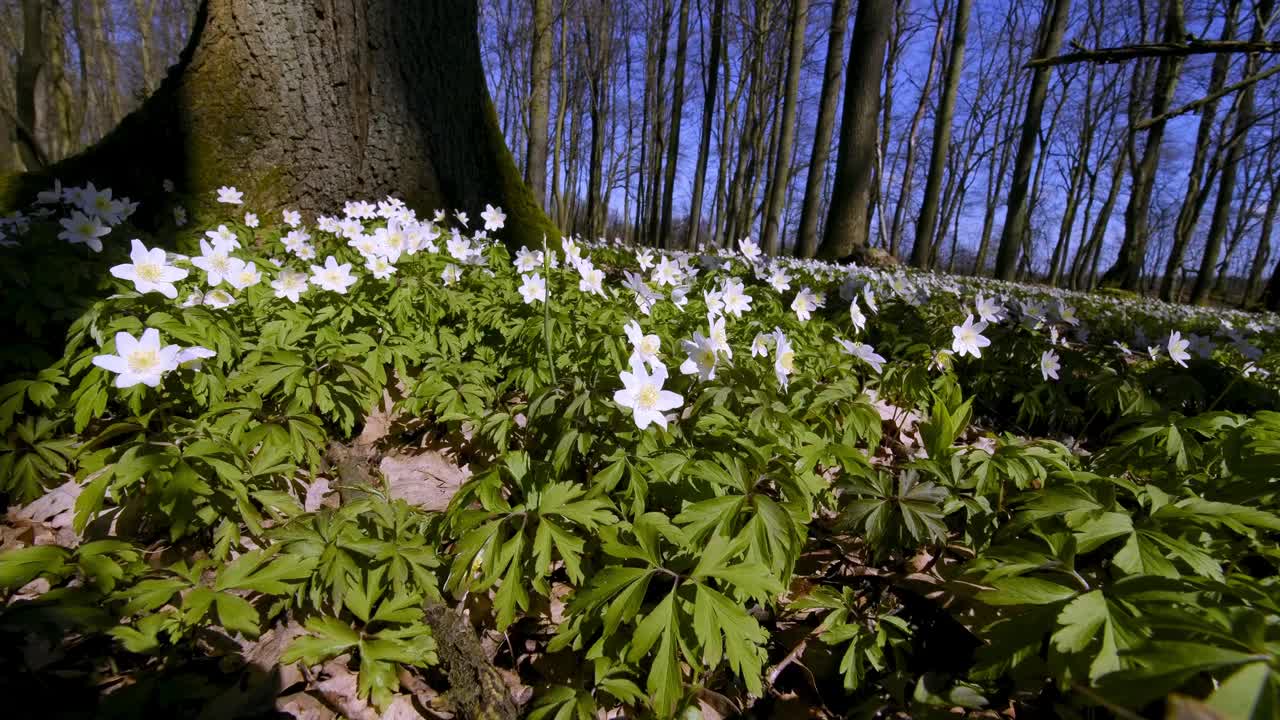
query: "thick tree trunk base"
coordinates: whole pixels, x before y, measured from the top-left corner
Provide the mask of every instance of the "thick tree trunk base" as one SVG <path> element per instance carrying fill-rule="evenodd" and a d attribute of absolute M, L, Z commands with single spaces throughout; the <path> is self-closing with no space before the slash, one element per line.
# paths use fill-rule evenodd
<path fill-rule="evenodd" d="M 170 179 L 192 200 L 195 217 L 211 207 L 216 187 L 230 184 L 245 192 L 246 207 L 261 213 L 290 207 L 311 215 L 336 212 L 347 199 L 376 199 L 395 193 L 418 211 L 461 209 L 475 216 L 488 203 L 503 206 L 509 219 L 502 235 L 509 245 L 536 244 L 558 234 L 523 182 L 502 137 L 481 67 L 475 2 L 394 3 L 387 0 L 327 0 L 300 4 L 285 0 L 206 0 L 200 7 L 189 44 L 158 90 L 98 144 L 41 172 L 0 178 L 0 209 L 21 208 L 56 178 L 69 185 L 92 181 L 141 202 L 139 223 L 156 227 L 169 204 L 163 201 L 162 180 Z"/>

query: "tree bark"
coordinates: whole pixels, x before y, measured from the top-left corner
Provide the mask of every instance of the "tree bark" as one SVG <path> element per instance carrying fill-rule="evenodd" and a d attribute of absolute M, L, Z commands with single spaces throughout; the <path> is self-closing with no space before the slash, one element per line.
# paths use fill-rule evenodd
<path fill-rule="evenodd" d="M 827 51 L 810 163 L 808 169 L 797 240 L 798 255 L 805 258 L 812 258 L 818 250 L 818 236 L 817 227 L 822 188 L 830 153 L 830 143 L 840 89 L 843 67 L 844 42 L 851 0 L 834 0 L 832 8 Z"/>
<path fill-rule="evenodd" d="M 842 258 L 867 247 L 872 173 L 875 167 L 877 118 L 880 102 L 880 80 L 894 4 L 892 0 L 859 0 L 851 46 L 833 194 L 823 243 L 818 254 L 825 258 Z"/>
<path fill-rule="evenodd" d="M 710 21 L 709 56 L 706 68 L 702 122 L 689 215 L 689 232 L 686 247 L 691 250 L 696 248 L 701 230 L 703 198 L 715 111 L 718 88 L 719 68 L 724 29 L 725 0 L 714 0 Z M 836 0 L 843 3 L 848 0 Z"/>
<path fill-rule="evenodd" d="M 790 43 L 779 140 L 773 169 L 771 191 L 765 203 L 766 211 L 762 244 L 768 254 L 777 255 L 781 246 L 779 226 L 787 193 L 791 171 L 791 156 L 795 138 L 796 108 L 799 88 L 800 68 L 804 59 L 804 41 L 808 15 L 808 0 L 793 0 L 790 33 Z"/>
<path fill-rule="evenodd" d="M 28 201 L 56 175 L 66 184 L 93 180 L 142 201 L 142 208 L 163 208 L 159 178 L 171 178 L 195 198 L 209 200 L 219 185 L 235 185 L 244 191 L 248 206 L 262 212 L 289 206 L 310 213 L 329 212 L 351 197 L 375 197 L 397 192 L 417 208 L 456 208 L 478 213 L 486 202 L 504 206 L 509 218 L 503 237 L 512 245 L 541 243 L 543 232 L 556 233 L 521 180 L 502 138 L 481 67 L 475 2 L 398 4 L 380 0 L 357 1 L 355 10 L 328 2 L 299 4 L 282 0 L 204 0 L 184 55 L 154 95 L 98 144 L 42 173 L 10 178 L 0 186 L 0 207 Z"/>
<path fill-rule="evenodd" d="M 1160 120 L 1149 127 L 1142 159 L 1134 168 L 1129 202 L 1125 212 L 1125 234 L 1117 260 L 1104 275 L 1102 281 L 1104 285 L 1118 286 L 1126 290 L 1136 291 L 1140 284 L 1149 233 L 1148 218 L 1161 145 L 1166 123 Z M 1152 104 L 1152 116 L 1160 117 L 1172 103 L 1182 62 L 1182 57 L 1168 56 L 1159 61 Z M 1182 0 L 1171 0 L 1164 32 L 1166 40 L 1180 38 L 1184 33 Z M 1133 152 L 1131 138 L 1129 152 Z"/>
<path fill-rule="evenodd" d="M 548 144 L 550 96 L 550 81 L 552 57 L 552 23 L 551 0 L 532 0 L 533 12 L 533 32 L 530 68 L 531 93 L 530 104 L 530 125 L 526 149 L 525 180 L 533 195 L 533 201 L 542 208 L 545 202 Z"/>
<path fill-rule="evenodd" d="M 46 62 L 47 51 L 45 40 L 45 8 L 43 0 L 22 0 L 23 36 L 23 48 L 18 60 L 16 76 L 16 131 L 20 158 L 26 170 L 41 170 L 47 165 L 48 160 L 37 138 L 38 122 L 36 103 L 37 82 Z"/>
<path fill-rule="evenodd" d="M 654 84 L 650 100 L 654 118 L 652 126 L 649 179 L 649 190 L 646 226 L 647 244 L 657 246 L 660 241 L 659 235 L 663 197 L 663 167 L 667 136 L 663 90 L 666 68 L 669 33 L 673 10 L 673 0 L 662 0 L 661 5 L 660 19 L 656 29 L 657 35 L 656 43 L 657 57 L 654 66 Z"/>
<path fill-rule="evenodd" d="M 916 229 L 916 239 L 912 254 L 912 263 L 915 267 L 925 269 L 932 255 L 931 240 L 934 234 L 938 215 L 938 202 L 945 166 L 950 149 L 951 127 L 954 115 L 955 100 L 963 67 L 969 17 L 972 0 L 958 0 L 950 50 L 940 105 L 935 118 L 933 141 L 929 171 L 926 182 L 920 215 Z"/>
<path fill-rule="evenodd" d="M 1193 304 L 1205 304 L 1213 286 L 1215 265 L 1226 233 L 1237 179 L 1237 170 L 1246 142 L 1248 132 L 1254 121 L 1254 84 L 1242 89 L 1238 100 L 1235 127 L 1224 161 L 1214 210 L 1199 271 L 1194 282 L 1190 299 Z M 1260 0 L 1255 10 L 1255 23 L 1251 35 L 1251 42 L 1261 42 L 1275 6 L 1275 0 Z M 1246 61 L 1243 75 L 1247 77 L 1257 72 L 1260 59 L 1257 54 L 1250 54 Z"/>
<path fill-rule="evenodd" d="M 662 199 L 661 215 L 659 233 L 663 247 L 669 248 L 676 246 L 672 237 L 672 219 L 674 188 L 679 152 L 688 39 L 689 15 L 690 0 L 680 0 L 680 5 L 672 98 L 671 117 Z"/>
<path fill-rule="evenodd" d="M 1005 221 L 997 254 L 995 277 L 1004 280 L 1012 280 L 1016 272 L 1019 251 L 1029 224 L 1028 194 L 1033 160 L 1036 152 L 1043 108 L 1047 93 L 1050 70 L 1039 67 L 1034 73 L 1013 172 Z M 1037 56 L 1042 58 L 1055 56 L 1061 46 L 1067 22 L 1070 0 L 1055 0 Z"/>

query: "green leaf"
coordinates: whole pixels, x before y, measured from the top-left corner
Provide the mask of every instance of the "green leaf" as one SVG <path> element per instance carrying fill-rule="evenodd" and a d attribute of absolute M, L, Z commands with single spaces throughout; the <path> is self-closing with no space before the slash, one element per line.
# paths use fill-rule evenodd
<path fill-rule="evenodd" d="M 20 588 L 41 575 L 60 575 L 66 566 L 69 555 L 68 551 L 60 547 L 51 545 L 37 545 L 6 551 L 0 554 L 0 588 L 11 589 Z"/>
<path fill-rule="evenodd" d="M 301 660 L 307 665 L 315 665 L 341 654 L 361 641 L 359 634 L 345 623 L 336 618 L 326 617 L 307 621 L 304 626 L 312 635 L 302 636 L 295 639 L 281 657 L 281 663 L 288 664 Z"/>
<path fill-rule="evenodd" d="M 260 620 L 258 612 L 247 600 L 229 593 L 216 593 L 215 604 L 220 624 L 226 629 L 240 632 L 249 637 L 257 637 L 260 632 Z"/>
<path fill-rule="evenodd" d="M 1066 600 L 1076 595 L 1076 590 L 1047 580 L 1028 577 L 1010 577 L 988 583 L 993 586 L 993 590 L 979 592 L 976 598 L 990 605 L 1018 605 L 1025 604 L 1040 605 Z"/>
<path fill-rule="evenodd" d="M 1115 565 L 1129 574 L 1145 574 L 1177 579 L 1180 574 L 1155 543 L 1149 539 L 1146 532 L 1139 531 L 1130 535 L 1129 539 L 1114 557 Z"/>
<path fill-rule="evenodd" d="M 1278 709 L 1276 683 L 1272 670 L 1266 662 L 1253 662 L 1242 667 L 1224 681 L 1208 698 L 1205 704 L 1228 718 L 1249 718 L 1255 720 L 1267 720 L 1275 717 Z"/>

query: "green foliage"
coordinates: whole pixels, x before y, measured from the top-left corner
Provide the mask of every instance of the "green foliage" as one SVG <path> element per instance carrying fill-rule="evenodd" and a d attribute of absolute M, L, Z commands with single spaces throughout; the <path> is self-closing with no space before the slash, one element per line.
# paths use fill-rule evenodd
<path fill-rule="evenodd" d="M 610 273 L 605 297 L 582 291 L 573 268 L 541 262 L 550 302 L 525 305 L 506 249 L 494 245 L 452 285 L 440 280 L 452 256 L 424 251 L 401 259 L 387 282 L 364 277 L 343 297 L 313 287 L 294 304 L 255 284 L 228 307 L 183 306 L 115 284 L 74 318 L 61 357 L 0 388 L 0 493 L 23 505 L 73 480 L 75 548 L 33 543 L 0 554 L 0 634 L 46 627 L 109 642 L 142 669 L 166 668 L 201 655 L 209 634 L 250 640 L 281 621 L 304 626 L 282 663 L 347 663 L 359 673 L 358 695 L 385 710 L 404 676 L 439 663 L 446 638 L 426 625 L 423 603 L 456 605 L 506 640 L 497 662 L 525 670 L 523 654 L 562 658 L 570 668 L 538 680 L 531 718 L 586 718 L 613 711 L 669 717 L 692 711 L 711 692 L 764 714 L 807 643 L 834 653 L 830 705 L 917 715 L 1010 705 L 1080 717 L 1102 702 L 1140 711 L 1176 692 L 1232 717 L 1271 717 L 1280 683 L 1276 477 L 1280 475 L 1280 413 L 1260 409 L 1277 388 L 1224 345 L 1190 371 L 1103 344 L 1045 338 L 1069 325 L 1029 317 L 990 326 L 982 358 L 949 355 L 951 331 L 970 311 L 942 284 L 890 275 L 859 274 L 880 300 L 865 331 L 853 327 L 833 270 L 795 264 L 791 292 L 772 291 L 742 260 L 692 277 L 683 309 L 663 299 L 642 315 L 616 286 L 636 262 L 631 252 L 595 247 L 591 259 Z M 374 449 L 448 445 L 473 473 L 439 513 L 394 500 L 372 466 L 370 486 L 342 487 L 336 508 L 314 496 L 342 474 L 332 448 L 360 433 L 370 410 L 389 406 L 393 417 Z M 683 398 L 664 426 L 637 427 L 630 410 L 613 400 L 632 350 L 622 328 L 634 317 L 659 340 L 669 388 Z M 157 387 L 120 388 L 92 358 L 115 351 L 116 333 L 158 329 L 167 341 L 214 350 L 202 368 L 170 371 Z M 706 382 L 678 371 L 682 341 L 707 330 L 708 295 L 729 278 L 745 282 L 754 306 L 726 323 L 727 353 Z M 777 328 L 796 350 L 784 387 L 770 357 L 751 356 L 751 342 Z M 1133 320 L 1102 300 L 1077 299 L 1101 336 L 1128 337 Z M 240 254 L 265 269 L 280 249 L 280 230 L 263 228 Z M 799 286 L 826 290 L 828 306 L 803 323 L 788 307 Z M 882 371 L 840 349 L 835 337 L 865 340 L 887 359 Z M 344 241 L 315 231 L 342 263 L 363 261 Z M 1060 354 L 1059 381 L 1040 374 L 1041 352 Z M 1034 290 L 1000 285 L 1030 302 Z"/>

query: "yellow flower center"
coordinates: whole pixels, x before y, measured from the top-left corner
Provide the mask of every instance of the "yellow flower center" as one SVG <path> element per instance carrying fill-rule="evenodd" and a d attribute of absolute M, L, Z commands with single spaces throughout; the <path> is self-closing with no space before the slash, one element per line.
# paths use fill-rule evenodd
<path fill-rule="evenodd" d="M 148 373 L 159 365 L 159 358 L 157 352 L 150 350 L 137 350 L 127 355 L 127 362 L 130 370 L 136 373 Z"/>
<path fill-rule="evenodd" d="M 637 408 L 647 410 L 653 409 L 656 405 L 658 400 L 659 390 L 655 385 L 647 384 L 641 388 L 637 394 L 636 401 Z"/>
<path fill-rule="evenodd" d="M 784 351 L 779 356 L 779 364 L 785 371 L 790 372 L 793 370 L 794 358 L 794 352 L 790 351 Z"/>
<path fill-rule="evenodd" d="M 162 273 L 161 266 L 151 263 L 144 263 L 136 266 L 136 273 L 139 279 L 150 282 L 156 282 L 160 280 Z"/>

